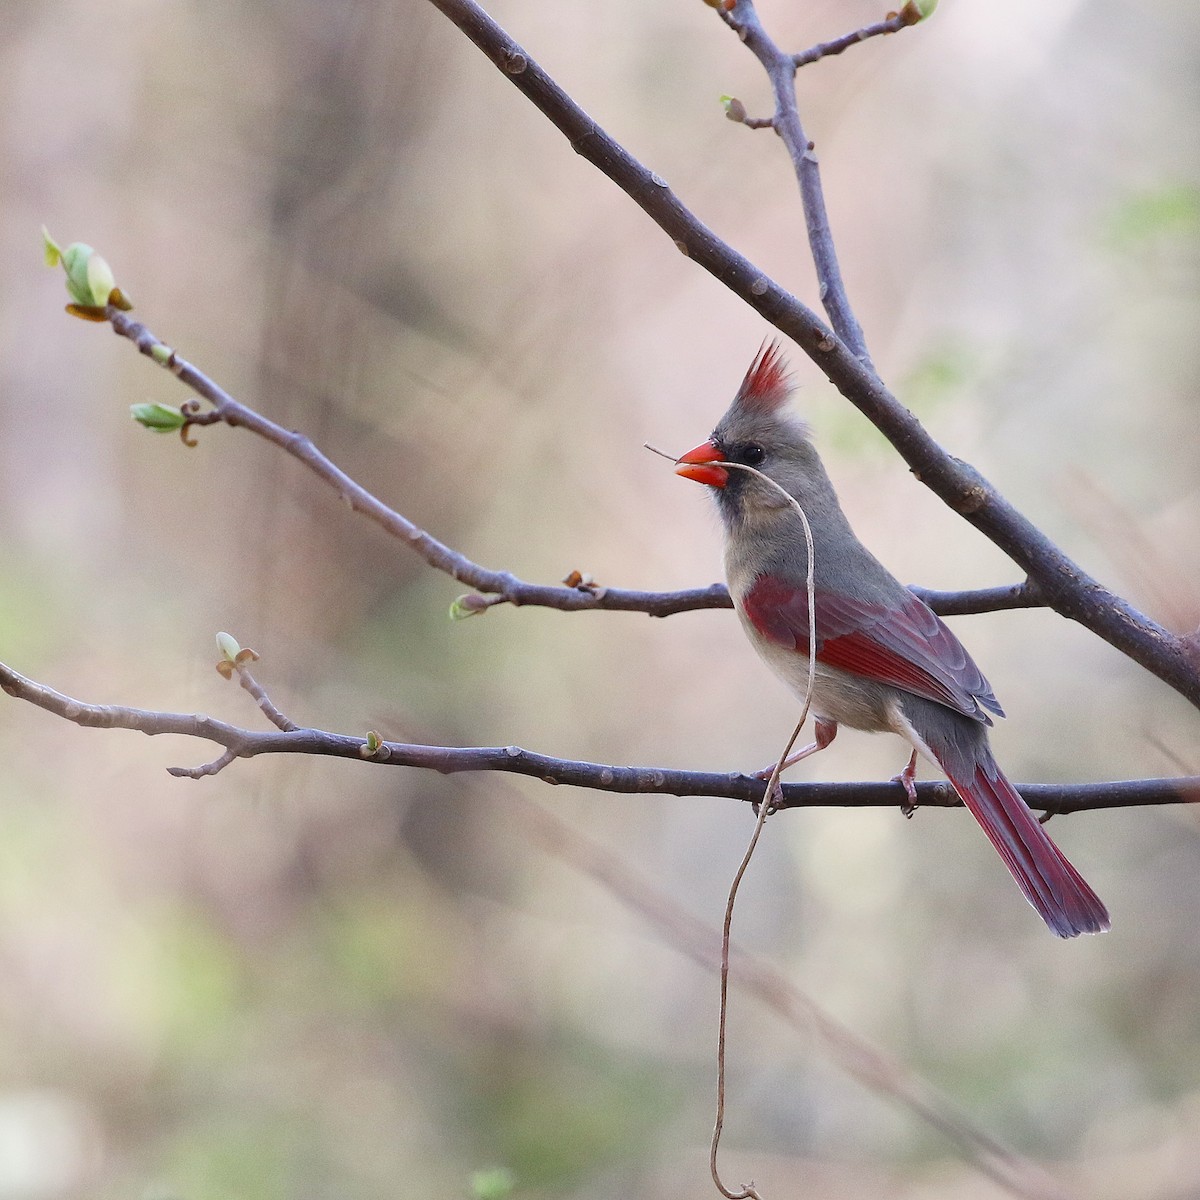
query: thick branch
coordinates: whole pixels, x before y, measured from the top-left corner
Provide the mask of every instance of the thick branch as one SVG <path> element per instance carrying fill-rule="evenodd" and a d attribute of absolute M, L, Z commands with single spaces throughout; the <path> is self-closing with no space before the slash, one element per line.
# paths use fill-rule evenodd
<path fill-rule="evenodd" d="M 715 773 L 632 766 L 619 766 L 561 759 L 516 747 L 455 747 L 383 742 L 375 749 L 365 737 L 307 728 L 250 730 L 200 714 L 173 713 L 119 706 L 90 704 L 65 695 L 25 677 L 0 662 L 0 690 L 83 727 L 132 729 L 149 735 L 176 734 L 213 742 L 227 751 L 215 761 L 196 768 L 170 767 L 171 774 L 196 778 L 215 773 L 237 758 L 250 758 L 265 754 L 310 754 L 426 769 L 444 773 L 495 771 L 530 776 L 551 784 L 562 784 L 614 793 L 712 797 L 758 802 L 764 798 L 765 781 L 739 772 Z M 1105 808 L 1200 802 L 1200 777 L 1076 785 L 1016 785 L 1031 807 L 1051 813 L 1079 812 Z M 906 794 L 900 784 L 891 782 L 801 783 L 784 785 L 781 808 L 824 806 L 849 807 L 899 807 Z M 930 807 L 955 807 L 961 802 L 948 783 L 924 782 L 917 785 L 918 804 Z"/>
<path fill-rule="evenodd" d="M 1037 583 L 1048 606 L 1092 631 L 1200 707 L 1200 652 L 1145 616 L 1089 576 L 995 490 L 973 467 L 950 456 L 873 373 L 813 312 L 717 236 L 684 207 L 668 186 L 607 135 L 473 0 L 429 0 L 458 26 L 538 109 L 567 137 L 573 148 L 619 186 L 671 237 L 675 244 L 804 350 L 836 387 L 886 436 L 921 481 L 1010 556 Z"/>

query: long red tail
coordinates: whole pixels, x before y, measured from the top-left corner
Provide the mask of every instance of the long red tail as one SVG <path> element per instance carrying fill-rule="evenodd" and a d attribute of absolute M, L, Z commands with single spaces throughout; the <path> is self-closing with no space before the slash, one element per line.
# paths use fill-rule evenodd
<path fill-rule="evenodd" d="M 984 747 L 970 778 L 967 771 L 947 772 L 957 792 L 996 848 L 1029 901 L 1055 935 L 1066 938 L 1109 930 L 1110 922 L 1107 909 L 1051 839 Z"/>

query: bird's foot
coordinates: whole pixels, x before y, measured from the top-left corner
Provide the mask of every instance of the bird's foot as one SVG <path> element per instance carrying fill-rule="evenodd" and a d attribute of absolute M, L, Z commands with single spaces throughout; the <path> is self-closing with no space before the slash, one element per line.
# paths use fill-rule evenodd
<path fill-rule="evenodd" d="M 781 783 L 777 780 L 776 781 L 769 801 L 764 794 L 763 799 L 752 801 L 752 810 L 757 819 L 760 815 L 761 808 L 764 802 L 766 803 L 766 817 L 770 816 L 777 812 L 783 805 L 784 797 Z M 756 774 L 755 778 L 769 779 L 775 768 L 771 768 L 766 774 Z"/>
<path fill-rule="evenodd" d="M 906 819 L 911 819 L 917 809 L 917 798 L 915 784 L 917 753 L 914 749 L 908 764 L 903 771 L 891 778 L 891 782 L 901 783 L 906 793 L 906 799 L 901 802 L 901 811 Z"/>

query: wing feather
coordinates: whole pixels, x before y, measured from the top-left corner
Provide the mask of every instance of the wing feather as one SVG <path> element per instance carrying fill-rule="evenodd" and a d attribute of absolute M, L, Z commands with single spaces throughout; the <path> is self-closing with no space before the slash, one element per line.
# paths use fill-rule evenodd
<path fill-rule="evenodd" d="M 907 591 L 899 605 L 891 607 L 820 590 L 816 594 L 817 662 L 888 684 L 946 706 L 986 724 L 992 724 L 985 709 L 999 716 L 1004 715 L 988 683 L 956 636 L 922 600 Z M 741 603 L 748 618 L 763 636 L 780 645 L 807 654 L 809 637 L 808 600 L 806 590 L 777 577 L 765 575 L 756 580 Z"/>

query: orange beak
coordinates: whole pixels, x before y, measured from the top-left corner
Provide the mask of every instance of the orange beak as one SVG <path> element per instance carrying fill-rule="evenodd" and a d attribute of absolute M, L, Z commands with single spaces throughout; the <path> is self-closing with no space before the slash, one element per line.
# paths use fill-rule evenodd
<path fill-rule="evenodd" d="M 677 459 L 676 474 L 699 483 L 718 488 L 724 488 L 727 484 L 729 476 L 728 470 L 715 464 L 726 461 L 726 456 L 713 442 L 709 441 L 702 444 Z"/>

